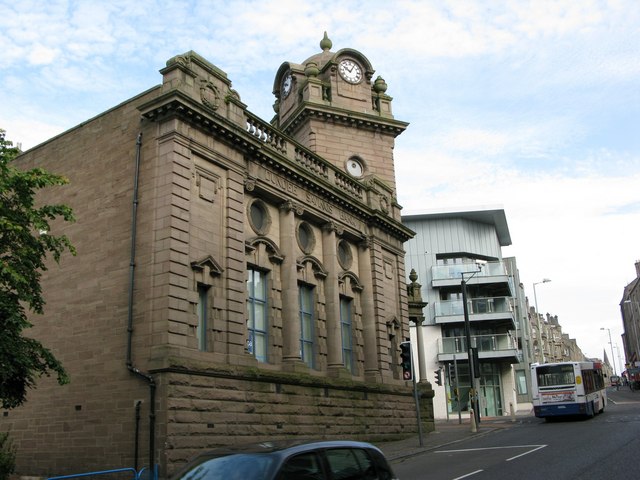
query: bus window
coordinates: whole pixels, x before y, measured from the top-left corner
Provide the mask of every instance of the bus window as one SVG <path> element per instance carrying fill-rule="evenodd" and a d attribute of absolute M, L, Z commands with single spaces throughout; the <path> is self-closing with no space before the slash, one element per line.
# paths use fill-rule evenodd
<path fill-rule="evenodd" d="M 537 367 L 536 371 L 538 386 L 542 387 L 546 386 L 567 385 L 571 385 L 575 384 L 574 367 L 570 364 L 565 365 L 559 365 L 541 366 Z"/>

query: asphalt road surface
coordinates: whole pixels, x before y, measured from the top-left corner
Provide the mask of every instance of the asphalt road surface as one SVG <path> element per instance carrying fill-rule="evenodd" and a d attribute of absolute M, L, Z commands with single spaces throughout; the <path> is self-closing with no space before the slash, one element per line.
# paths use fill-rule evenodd
<path fill-rule="evenodd" d="M 518 422 L 485 435 L 395 462 L 392 467 L 401 480 L 453 480 L 464 479 L 475 480 L 528 479 L 559 480 L 566 479 L 599 480 L 640 478 L 640 391 L 610 389 L 608 393 L 609 401 L 604 413 L 590 419 L 566 419 L 549 422 L 533 417 L 520 417 Z"/>

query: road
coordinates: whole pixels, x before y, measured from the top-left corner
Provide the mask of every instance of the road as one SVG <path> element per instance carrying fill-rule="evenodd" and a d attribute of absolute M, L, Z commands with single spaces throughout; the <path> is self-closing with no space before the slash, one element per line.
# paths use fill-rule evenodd
<path fill-rule="evenodd" d="M 592 480 L 637 478 L 639 474 L 640 446 L 640 391 L 609 389 L 609 403 L 604 412 L 592 419 L 574 419 L 549 422 L 533 417 L 520 418 L 518 422 L 496 430 L 486 435 L 394 462 L 393 468 L 401 480 L 448 480 L 467 479 L 471 480 L 532 479 L 554 480 L 571 479 Z"/>

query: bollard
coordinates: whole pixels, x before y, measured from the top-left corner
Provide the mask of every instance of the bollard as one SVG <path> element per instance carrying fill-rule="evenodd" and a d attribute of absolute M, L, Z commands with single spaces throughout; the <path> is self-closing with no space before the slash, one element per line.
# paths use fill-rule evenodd
<path fill-rule="evenodd" d="M 510 408 L 511 422 L 515 422 L 516 420 L 516 416 L 514 407 L 513 402 L 510 402 Z"/>
<path fill-rule="evenodd" d="M 477 428 L 475 416 L 474 411 L 473 409 L 470 409 L 470 413 L 471 431 L 472 433 L 476 433 L 477 432 Z"/>

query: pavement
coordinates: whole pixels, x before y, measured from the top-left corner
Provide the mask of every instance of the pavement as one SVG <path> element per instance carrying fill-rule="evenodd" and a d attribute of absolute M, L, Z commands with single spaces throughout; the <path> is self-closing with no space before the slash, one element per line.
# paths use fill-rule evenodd
<path fill-rule="evenodd" d="M 533 411 L 518 411 L 514 416 L 490 417 L 482 417 L 480 423 L 473 432 L 469 414 L 463 414 L 460 424 L 457 416 L 448 419 L 435 419 L 435 430 L 427 433 L 423 432 L 421 445 L 418 435 L 402 440 L 397 441 L 376 443 L 377 447 L 381 449 L 387 459 L 392 461 L 416 455 L 489 434 L 498 430 L 511 427 L 533 416 Z"/>

